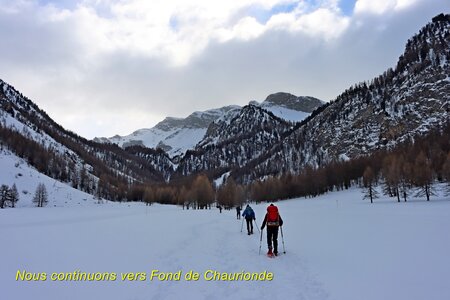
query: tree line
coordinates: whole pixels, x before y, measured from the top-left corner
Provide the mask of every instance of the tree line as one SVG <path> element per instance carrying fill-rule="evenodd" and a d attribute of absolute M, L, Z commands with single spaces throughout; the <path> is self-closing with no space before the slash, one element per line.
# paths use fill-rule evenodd
<path fill-rule="evenodd" d="M 7 207 L 14 208 L 16 204 L 19 200 L 19 194 L 15 183 L 10 187 L 4 183 L 0 187 L 0 209 Z M 48 202 L 48 195 L 47 190 L 44 184 L 40 183 L 37 187 L 34 196 L 32 200 L 37 207 L 41 207 L 45 206 Z"/>
<path fill-rule="evenodd" d="M 365 198 L 369 199 L 371 202 L 378 197 L 377 186 L 381 184 L 383 193 L 388 196 L 395 198 L 398 202 L 407 200 L 410 196 L 421 197 L 425 197 L 427 201 L 430 201 L 431 197 L 436 194 L 435 183 L 440 182 L 447 183 L 446 193 L 450 195 L 450 131 L 449 126 L 442 132 L 433 132 L 425 137 L 419 137 L 413 142 L 404 143 L 395 149 L 391 151 L 386 152 L 380 164 L 368 164 L 365 169 L 363 175 L 363 184 L 365 192 Z"/>
<path fill-rule="evenodd" d="M 234 180 L 230 178 L 223 184 L 218 187 L 204 174 L 200 174 L 187 177 L 175 183 L 167 183 L 155 185 L 137 184 L 132 185 L 127 200 L 132 201 L 143 201 L 150 205 L 154 203 L 179 205 L 186 209 L 209 209 L 215 205 L 224 207 L 226 209 L 230 209 L 236 206 L 241 206 L 247 199 L 246 189 L 243 185 L 236 184 Z"/>
<path fill-rule="evenodd" d="M 377 187 L 381 185 L 384 194 L 399 200 L 407 201 L 409 196 L 426 197 L 428 202 L 435 193 L 435 183 L 447 183 L 447 192 L 450 193 L 450 123 L 442 128 L 434 130 L 424 136 L 417 136 L 408 140 L 389 150 L 379 150 L 370 155 L 360 157 L 346 161 L 339 161 L 333 162 L 323 167 L 315 168 L 308 166 L 299 174 L 287 174 L 280 177 L 270 177 L 263 181 L 256 181 L 250 184 L 250 199 L 257 202 L 300 197 L 314 197 L 335 190 L 347 189 L 352 186 L 364 187 L 365 197 L 372 201 L 377 198 Z"/>

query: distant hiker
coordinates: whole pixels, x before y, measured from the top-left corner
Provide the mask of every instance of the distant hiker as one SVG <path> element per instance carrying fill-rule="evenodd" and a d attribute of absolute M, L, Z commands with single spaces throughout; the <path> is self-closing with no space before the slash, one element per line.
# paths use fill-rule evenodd
<path fill-rule="evenodd" d="M 222 206 L 219 205 L 218 207 L 221 214 L 222 210 Z"/>
<path fill-rule="evenodd" d="M 242 215 L 245 218 L 247 226 L 248 234 L 248 235 L 253 234 L 253 220 L 256 220 L 254 211 L 253 210 L 248 204 Z"/>
<path fill-rule="evenodd" d="M 278 256 L 278 243 L 277 239 L 278 235 L 278 228 L 283 225 L 283 221 L 278 211 L 278 207 L 271 203 L 267 208 L 267 212 L 264 219 L 263 223 L 260 230 L 263 230 L 267 223 L 267 233 L 268 255 L 271 256 L 273 255 Z M 272 247 L 272 241 L 273 243 L 273 248 Z"/>
<path fill-rule="evenodd" d="M 236 208 L 237 215 L 237 219 L 240 219 L 241 213 L 240 215 L 241 209 L 240 205 L 239 207 L 238 205 Z"/>

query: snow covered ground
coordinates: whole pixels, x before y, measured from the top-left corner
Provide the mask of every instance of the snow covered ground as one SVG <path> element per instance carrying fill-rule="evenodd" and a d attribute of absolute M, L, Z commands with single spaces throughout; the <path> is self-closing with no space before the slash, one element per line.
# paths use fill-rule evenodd
<path fill-rule="evenodd" d="M 277 203 L 285 223 L 284 238 L 287 254 L 274 259 L 258 254 L 260 237 L 256 228 L 254 236 L 241 233 L 241 221 L 235 219 L 235 211 L 224 211 L 221 215 L 217 209 L 202 211 L 186 210 L 173 206 L 116 203 L 94 204 L 94 200 L 87 200 L 85 205 L 75 205 L 70 207 L 22 208 L 0 210 L 0 234 L 2 241 L 0 277 L 2 299 L 262 299 L 294 299 L 379 300 L 450 299 L 450 241 L 448 233 L 450 226 L 450 201 L 444 197 L 434 198 L 428 203 L 418 198 L 406 203 L 397 203 L 390 199 L 377 199 L 374 205 L 362 200 L 358 188 L 347 191 L 331 193 L 318 198 L 289 200 Z M 164 272 L 183 272 L 182 277 L 191 270 L 199 272 L 201 277 L 206 270 L 225 272 L 273 272 L 273 281 L 206 281 L 202 277 L 197 281 L 150 281 L 148 276 L 153 270 Z M 17 270 L 50 273 L 57 272 L 116 272 L 118 277 L 115 281 L 84 282 L 80 281 L 53 281 L 48 277 L 46 281 L 15 281 Z M 120 275 L 126 272 L 144 272 L 148 277 L 143 281 L 122 281 Z M 267 205 L 254 206 L 259 226 Z M 264 237 L 262 250 L 266 251 Z"/>
<path fill-rule="evenodd" d="M 299 122 L 307 118 L 310 114 L 310 113 L 295 110 L 279 106 L 273 105 L 268 105 L 264 106 L 264 104 L 262 107 L 267 110 L 272 112 L 274 115 L 287 121 L 295 122 Z"/>
<path fill-rule="evenodd" d="M 94 198 L 93 196 L 73 188 L 65 183 L 62 183 L 39 172 L 34 168 L 29 166 L 27 162 L 13 154 L 9 151 L 5 149 L 0 150 L 0 185 L 5 184 L 10 187 L 15 183 L 19 194 L 19 200 L 16 204 L 17 207 L 31 207 L 35 206 L 32 202 L 38 184 L 43 183 L 46 187 L 48 194 L 48 202 L 47 206 L 52 207 L 88 206 L 92 205 Z"/>

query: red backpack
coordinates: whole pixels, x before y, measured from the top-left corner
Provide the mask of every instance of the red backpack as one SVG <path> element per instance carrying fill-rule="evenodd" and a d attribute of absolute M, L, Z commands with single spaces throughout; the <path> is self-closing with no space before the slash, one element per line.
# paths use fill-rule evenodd
<path fill-rule="evenodd" d="M 267 226 L 279 226 L 279 215 L 277 206 L 271 205 L 267 207 Z"/>

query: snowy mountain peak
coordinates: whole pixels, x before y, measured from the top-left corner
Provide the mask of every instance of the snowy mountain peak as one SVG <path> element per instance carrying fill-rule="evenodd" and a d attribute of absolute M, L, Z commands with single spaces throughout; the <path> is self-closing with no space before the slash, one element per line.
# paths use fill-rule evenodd
<path fill-rule="evenodd" d="M 95 141 L 104 143 L 106 142 L 115 143 L 122 147 L 137 146 L 144 146 L 150 148 L 159 148 L 164 150 L 172 157 L 184 155 L 187 150 L 192 149 L 211 132 L 210 125 L 216 122 L 229 124 L 231 120 L 237 116 L 242 110 L 246 112 L 248 108 L 244 109 L 236 105 L 232 105 L 219 108 L 202 111 L 195 111 L 185 118 L 181 118 L 167 117 L 152 128 L 146 129 L 140 129 L 127 136 L 115 136 L 111 138 L 94 138 Z M 299 97 L 286 93 L 276 93 L 268 96 L 266 100 L 261 103 L 252 100 L 249 105 L 262 108 L 276 116 L 287 121 L 298 122 L 305 118 L 315 109 L 323 104 L 323 102 L 313 97 Z M 258 111 L 252 111 L 261 116 Z M 216 127 L 217 124 L 211 127 Z M 261 119 L 260 122 L 265 121 Z"/>
<path fill-rule="evenodd" d="M 181 118 L 167 117 L 162 121 L 157 124 L 154 128 L 159 129 L 165 131 L 169 131 L 178 129 L 183 128 L 196 128 L 201 129 L 206 127 L 212 122 L 226 113 L 231 110 L 241 108 L 238 106 L 227 106 L 216 109 L 212 109 L 204 111 L 196 111 L 191 114 L 185 118 Z"/>
<path fill-rule="evenodd" d="M 198 172 L 212 172 L 212 176 L 220 175 L 232 169 L 241 167 L 270 149 L 272 145 L 277 143 L 280 139 L 282 135 L 292 127 L 290 123 L 278 117 L 274 114 L 256 105 L 246 105 L 235 114 L 228 114 L 227 118 L 223 118 L 212 123 L 209 127 L 205 137 L 201 140 L 193 151 L 188 151 L 181 160 L 176 170 L 177 176 L 183 176 Z"/>
<path fill-rule="evenodd" d="M 269 111 L 278 117 L 291 122 L 299 122 L 303 120 L 307 117 L 316 109 L 326 103 L 314 97 L 304 96 L 299 97 L 289 93 L 281 92 L 277 92 L 279 93 L 270 94 L 265 100 L 260 103 L 254 100 L 249 102 L 249 105 L 257 106 Z"/>
<path fill-rule="evenodd" d="M 262 107 L 267 107 L 280 106 L 288 109 L 310 113 L 323 104 L 325 103 L 317 98 L 306 96 L 301 96 L 299 97 L 289 93 L 281 92 L 277 92 L 279 93 L 270 94 L 261 104 Z"/>
<path fill-rule="evenodd" d="M 258 105 L 248 104 L 238 111 L 234 111 L 230 113 L 210 124 L 210 125 L 204 138 L 199 143 L 196 148 L 203 148 L 209 145 L 217 144 L 244 134 L 256 131 L 265 126 L 271 126 L 276 127 L 276 124 L 286 124 L 286 121 L 278 117 L 271 112 L 262 108 Z"/>
<path fill-rule="evenodd" d="M 219 108 L 202 111 L 196 111 L 184 118 L 167 117 L 152 128 L 147 128 L 136 130 L 132 134 L 125 136 L 115 136 L 111 138 L 95 138 L 94 140 L 98 142 L 108 142 L 117 144 L 122 147 L 137 146 L 144 146 L 150 148 L 159 148 L 165 150 L 171 157 L 182 155 L 189 149 L 193 149 L 198 142 L 202 139 L 206 132 L 209 125 L 214 121 L 231 111 L 240 109 L 240 106 L 232 105 Z"/>

